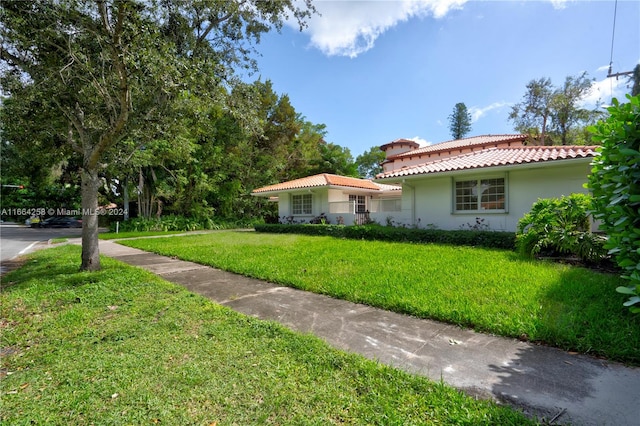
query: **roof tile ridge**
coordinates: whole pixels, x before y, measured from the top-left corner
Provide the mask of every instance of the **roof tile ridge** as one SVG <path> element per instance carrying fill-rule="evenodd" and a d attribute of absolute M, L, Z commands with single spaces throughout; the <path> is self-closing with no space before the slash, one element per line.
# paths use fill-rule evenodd
<path fill-rule="evenodd" d="M 437 164 L 454 160 L 460 160 L 472 156 L 476 156 L 487 151 L 501 150 L 506 148 L 497 147 L 485 147 L 480 150 L 476 151 L 462 153 L 442 158 L 437 158 L 430 161 L 423 162 L 415 165 L 407 165 L 402 167 L 402 169 L 411 169 L 415 167 L 425 167 L 430 165 Z"/>

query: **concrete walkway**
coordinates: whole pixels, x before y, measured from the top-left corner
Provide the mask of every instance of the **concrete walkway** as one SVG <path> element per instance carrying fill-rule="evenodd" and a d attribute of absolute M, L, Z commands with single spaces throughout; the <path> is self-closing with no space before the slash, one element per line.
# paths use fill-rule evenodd
<path fill-rule="evenodd" d="M 361 354 L 366 357 L 437 381 L 441 380 L 472 395 L 503 402 L 551 424 L 640 426 L 640 369 L 626 367 L 620 364 L 509 339 L 477 333 L 441 323 L 420 319 L 276 285 L 193 263 L 157 255 L 126 247 L 110 241 L 100 241 L 101 253 L 129 264 L 141 267 L 236 311 L 262 319 L 276 321 L 294 330 L 311 333 L 323 339 L 336 348 Z"/>

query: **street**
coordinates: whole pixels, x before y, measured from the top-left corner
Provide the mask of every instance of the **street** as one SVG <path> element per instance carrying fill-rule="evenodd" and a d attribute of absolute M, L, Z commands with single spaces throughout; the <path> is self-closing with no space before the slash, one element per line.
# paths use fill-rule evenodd
<path fill-rule="evenodd" d="M 0 223 L 0 262 L 5 262 L 19 255 L 28 252 L 31 247 L 40 241 L 46 241 L 52 238 L 71 237 L 77 237 L 81 236 L 81 229 L 75 228 L 30 228 L 23 225 L 14 223 Z"/>

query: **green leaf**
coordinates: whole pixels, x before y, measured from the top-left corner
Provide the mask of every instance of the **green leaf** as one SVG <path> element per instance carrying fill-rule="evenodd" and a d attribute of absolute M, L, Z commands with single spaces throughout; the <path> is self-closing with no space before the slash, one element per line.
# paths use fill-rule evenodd
<path fill-rule="evenodd" d="M 634 295 L 636 294 L 636 290 L 635 292 L 636 287 L 634 286 L 630 287 L 620 286 L 616 288 L 616 292 L 623 294 Z"/>
<path fill-rule="evenodd" d="M 640 152 L 636 150 L 627 148 L 622 148 L 619 150 L 620 154 L 627 156 L 640 156 Z"/>
<path fill-rule="evenodd" d="M 640 303 L 640 297 L 636 296 L 629 298 L 629 300 L 627 302 L 623 303 L 623 306 L 627 306 L 626 307 L 634 305 L 637 303 Z"/>

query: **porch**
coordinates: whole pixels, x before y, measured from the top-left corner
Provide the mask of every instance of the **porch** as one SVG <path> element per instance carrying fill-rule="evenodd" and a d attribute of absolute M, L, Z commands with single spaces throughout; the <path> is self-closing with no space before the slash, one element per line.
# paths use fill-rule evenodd
<path fill-rule="evenodd" d="M 360 225 L 372 222 L 376 222 L 380 224 L 385 224 L 388 217 L 395 213 L 401 212 L 401 198 L 392 198 L 390 199 L 368 199 L 366 204 L 353 200 L 347 201 L 329 202 L 329 211 L 326 215 L 331 224 Z"/>

